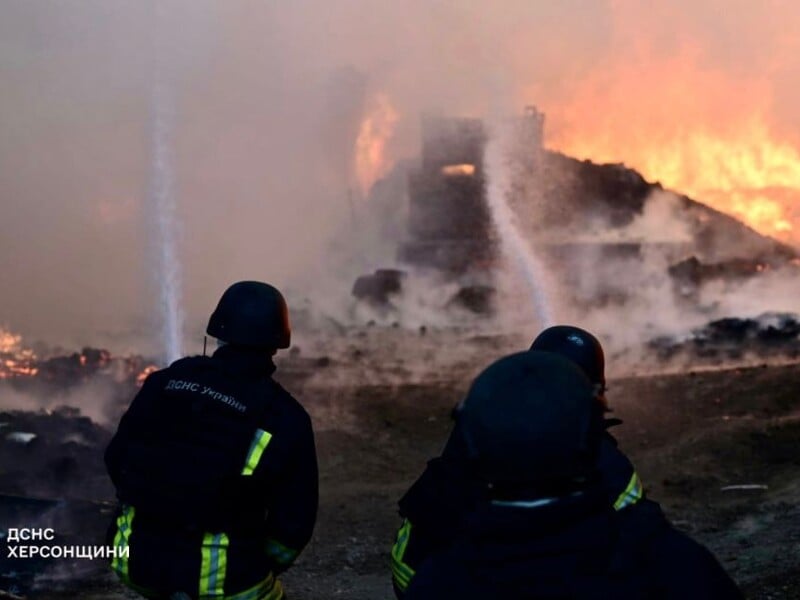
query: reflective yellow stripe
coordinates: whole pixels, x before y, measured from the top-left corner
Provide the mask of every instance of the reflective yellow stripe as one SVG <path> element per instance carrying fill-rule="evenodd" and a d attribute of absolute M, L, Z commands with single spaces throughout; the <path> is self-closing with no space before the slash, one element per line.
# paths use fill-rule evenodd
<path fill-rule="evenodd" d="M 270 433 L 260 429 L 257 429 L 249 450 L 241 475 L 246 476 L 252 475 L 260 460 L 263 453 L 270 441 L 272 436 Z"/>
<path fill-rule="evenodd" d="M 265 580 L 253 587 L 242 592 L 225 597 L 225 600 L 282 600 L 284 597 L 283 589 L 280 581 L 271 574 Z"/>
<path fill-rule="evenodd" d="M 223 598 L 225 578 L 227 566 L 227 550 L 229 543 L 228 536 L 224 533 L 213 534 L 205 533 L 201 550 L 201 565 L 199 587 L 200 598 Z"/>
<path fill-rule="evenodd" d="M 396 541 L 391 551 L 393 580 L 399 589 L 405 591 L 415 574 L 415 570 L 403 562 L 404 555 L 410 538 L 411 530 L 411 522 L 406 518 L 398 532 Z"/>
<path fill-rule="evenodd" d="M 283 566 L 288 566 L 295 560 L 299 553 L 295 550 L 288 547 L 282 544 L 278 541 L 274 539 L 268 539 L 266 543 L 266 551 L 269 556 L 279 564 Z"/>
<path fill-rule="evenodd" d="M 620 510 L 636 503 L 643 497 L 643 487 L 638 475 L 635 470 L 625 490 L 618 497 L 613 506 L 614 510 Z"/>
<path fill-rule="evenodd" d="M 123 581 L 129 582 L 129 556 L 119 556 L 121 548 L 129 548 L 129 543 L 132 530 L 132 524 L 136 509 L 132 506 L 122 506 L 121 514 L 116 521 L 117 531 L 114 538 L 114 548 L 117 549 L 116 556 L 112 557 L 111 567 Z"/>

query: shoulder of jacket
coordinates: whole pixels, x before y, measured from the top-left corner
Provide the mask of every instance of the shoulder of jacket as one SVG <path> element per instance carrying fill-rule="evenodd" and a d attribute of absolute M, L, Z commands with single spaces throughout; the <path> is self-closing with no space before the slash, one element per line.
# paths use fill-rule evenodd
<path fill-rule="evenodd" d="M 168 366 L 160 369 L 149 374 L 144 383 L 143 387 L 153 388 L 152 386 L 160 383 L 165 384 L 170 378 L 177 377 L 184 377 L 187 373 L 212 367 L 209 357 L 199 356 L 191 356 L 176 360 Z"/>
<path fill-rule="evenodd" d="M 267 388 L 273 402 L 278 402 L 281 408 L 290 418 L 310 422 L 310 417 L 307 411 L 298 400 L 279 383 L 270 377 L 266 381 Z"/>
<path fill-rule="evenodd" d="M 185 369 L 186 368 L 207 368 L 213 366 L 212 358 L 207 356 L 196 355 L 194 356 L 190 356 L 179 359 L 171 363 L 164 371 Z"/>

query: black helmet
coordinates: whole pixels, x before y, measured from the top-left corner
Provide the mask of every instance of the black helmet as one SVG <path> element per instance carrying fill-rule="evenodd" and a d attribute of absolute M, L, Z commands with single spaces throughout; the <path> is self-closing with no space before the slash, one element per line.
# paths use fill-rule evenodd
<path fill-rule="evenodd" d="M 225 291 L 209 320 L 207 334 L 225 342 L 236 345 L 267 349 L 288 348 L 290 344 L 291 329 L 289 321 L 287 304 L 281 293 L 274 287 L 266 283 L 254 281 L 244 281 L 233 284 Z"/>
<path fill-rule="evenodd" d="M 584 480 L 595 473 L 596 458 L 602 427 L 600 408 L 594 400 L 593 386 L 580 369 L 567 358 L 548 352 L 528 351 L 510 355 L 495 362 L 476 378 L 456 415 L 455 434 L 461 437 L 478 477 L 486 482 L 499 485 L 530 485 L 544 489 L 557 489 L 564 484 Z"/>
<path fill-rule="evenodd" d="M 605 377 L 604 370 L 605 362 L 603 349 L 597 338 L 587 331 L 577 327 L 564 325 L 549 327 L 541 332 L 532 343 L 530 350 L 550 352 L 562 355 L 571 360 L 581 368 L 592 383 L 598 386 L 601 394 L 605 389 Z"/>

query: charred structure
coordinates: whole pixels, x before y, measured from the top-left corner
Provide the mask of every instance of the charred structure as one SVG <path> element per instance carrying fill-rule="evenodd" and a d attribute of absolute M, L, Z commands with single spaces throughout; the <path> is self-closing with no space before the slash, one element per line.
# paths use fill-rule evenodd
<path fill-rule="evenodd" d="M 398 254 L 400 261 L 417 267 L 434 268 L 452 275 L 459 275 L 478 265 L 488 265 L 494 256 L 494 247 L 489 243 L 491 220 L 485 197 L 485 175 L 483 163 L 483 152 L 488 137 L 481 120 L 438 117 L 425 117 L 422 121 L 422 148 L 421 165 L 410 173 L 408 183 L 409 214 L 407 227 L 408 241 L 400 247 Z"/>

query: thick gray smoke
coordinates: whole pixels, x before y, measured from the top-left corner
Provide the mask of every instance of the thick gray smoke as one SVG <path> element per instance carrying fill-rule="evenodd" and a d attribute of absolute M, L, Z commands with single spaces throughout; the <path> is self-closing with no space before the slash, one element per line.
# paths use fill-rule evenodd
<path fill-rule="evenodd" d="M 165 0 L 170 17 L 165 27 L 174 62 L 174 175 L 181 234 L 177 251 L 181 262 L 188 348 L 197 349 L 205 319 L 222 290 L 234 280 L 259 277 L 286 289 L 295 305 L 346 297 L 353 279 L 330 265 L 348 250 L 330 251 L 350 227 L 352 238 L 365 239 L 354 155 L 361 123 L 382 97 L 399 116 L 385 149 L 388 162 L 417 155 L 420 112 L 433 107 L 454 115 L 485 115 L 500 82 L 514 108 L 536 101 L 547 112 L 572 96 L 577 81 L 617 57 L 619 31 L 626 32 L 627 2 L 534 2 L 518 0 L 484 4 L 422 1 L 299 0 L 286 3 L 196 0 Z M 153 240 L 145 201 L 152 154 L 148 137 L 155 0 L 3 1 L 0 12 L 0 322 L 30 338 L 75 345 L 96 344 L 155 352 L 159 317 L 154 312 L 160 288 L 151 281 Z M 743 38 L 728 35 L 742 23 L 754 24 L 753 10 L 725 5 L 730 18 L 720 35 L 700 29 L 718 68 L 727 69 L 721 49 Z M 754 48 L 780 28 L 767 14 L 745 41 Z M 776 94 L 776 117 L 789 124 L 792 89 Z M 796 54 L 781 47 L 779 73 L 796 72 Z M 364 263 L 376 263 L 385 246 L 378 244 L 357 257 Z M 747 63 L 747 72 L 763 72 L 764 56 Z M 576 124 L 549 120 L 554 132 Z M 685 11 L 687 21 L 708 9 Z"/>

